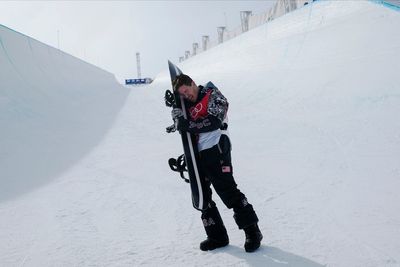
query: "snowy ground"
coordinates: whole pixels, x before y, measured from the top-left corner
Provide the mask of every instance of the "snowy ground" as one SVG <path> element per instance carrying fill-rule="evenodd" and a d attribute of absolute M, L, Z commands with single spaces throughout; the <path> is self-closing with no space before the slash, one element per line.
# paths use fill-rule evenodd
<path fill-rule="evenodd" d="M 233 160 L 236 180 L 260 216 L 260 226 L 265 236 L 261 250 L 249 255 L 243 250 L 244 235 L 234 224 L 232 213 L 217 200 L 231 239 L 229 247 L 206 253 L 198 250 L 198 244 L 204 237 L 200 215 L 191 205 L 189 189 L 167 166 L 167 158 L 181 154 L 180 136 L 163 133 L 170 122 L 169 110 L 163 106 L 163 93 L 169 86 L 167 72 L 161 73 L 150 87 L 132 88 L 121 110 L 105 122 L 91 114 L 96 126 L 109 127 L 93 142 L 76 137 L 85 148 L 71 151 L 79 160 L 70 162 L 28 191 L 18 191 L 0 202 L 0 266 L 319 266 L 400 266 L 400 195 L 400 122 L 397 115 L 400 111 L 400 96 L 398 70 L 400 66 L 400 13 L 370 2 L 326 1 L 315 3 L 278 19 L 185 62 L 179 67 L 202 84 L 212 79 L 230 101 L 230 132 L 233 143 Z M 75 144 L 73 140 L 55 149 L 60 155 L 55 162 L 63 162 L 63 150 Z M 45 123 L 40 130 L 48 138 L 54 130 Z M 14 163 L 22 168 L 33 165 L 28 161 L 20 160 Z M 78 114 L 66 108 L 63 113 L 71 114 L 72 124 Z M 109 94 L 108 101 L 121 103 L 121 96 L 115 97 Z M 40 157 L 43 148 L 35 147 L 32 153 Z M 103 100 L 102 96 L 92 94 L 92 99 Z M 9 186 L 1 176 L 0 185 Z M 0 163 L 5 164 L 7 157 L 0 157 Z M 76 129 L 69 129 L 65 134 L 73 134 Z M 9 171 L 8 180 L 15 179 Z M 35 132 L 26 125 L 26 131 Z"/>

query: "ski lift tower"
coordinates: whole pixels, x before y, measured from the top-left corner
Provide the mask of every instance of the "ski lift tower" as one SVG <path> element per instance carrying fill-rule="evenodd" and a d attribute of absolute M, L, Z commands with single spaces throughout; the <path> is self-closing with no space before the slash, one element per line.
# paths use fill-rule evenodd
<path fill-rule="evenodd" d="M 251 15 L 252 17 L 252 11 L 241 11 L 240 13 L 241 19 L 242 33 L 247 32 L 249 29 L 249 19 Z"/>
<path fill-rule="evenodd" d="M 137 78 L 140 79 L 141 79 L 141 73 L 140 58 L 140 53 L 137 52 L 136 54 L 137 68 Z"/>
<path fill-rule="evenodd" d="M 128 85 L 137 85 L 148 84 L 152 83 L 153 79 L 151 78 L 141 78 L 141 67 L 140 58 L 140 54 L 138 51 L 136 54 L 137 72 L 137 78 L 131 79 L 133 78 L 127 79 L 125 79 L 125 84 Z"/>
<path fill-rule="evenodd" d="M 226 27 L 222 26 L 221 27 L 217 27 L 218 37 L 218 42 L 219 44 L 223 43 L 224 39 L 224 34 Z"/>
<path fill-rule="evenodd" d="M 185 60 L 189 58 L 190 56 L 190 52 L 191 51 L 187 50 L 185 52 Z"/>
<path fill-rule="evenodd" d="M 202 47 L 203 51 L 206 51 L 208 49 L 209 37 L 208 35 L 204 35 L 203 37 L 202 35 Z"/>
<path fill-rule="evenodd" d="M 198 54 L 197 53 L 197 52 L 199 45 L 198 43 L 194 43 L 192 44 L 193 50 L 192 56 L 193 54 L 193 56 Z"/>

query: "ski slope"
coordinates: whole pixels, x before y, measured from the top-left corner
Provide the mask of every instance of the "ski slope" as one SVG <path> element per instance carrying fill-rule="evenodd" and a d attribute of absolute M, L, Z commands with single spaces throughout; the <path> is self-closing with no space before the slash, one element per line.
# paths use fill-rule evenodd
<path fill-rule="evenodd" d="M 163 92 L 170 87 L 167 69 L 159 74 L 151 86 L 130 88 L 130 93 L 116 83 L 112 75 L 1 26 L 0 77 L 1 145 L 0 166 L 0 266 L 400 266 L 400 163 L 400 95 L 398 70 L 400 66 L 400 12 L 375 3 L 359 1 L 318 1 L 257 28 L 182 63 L 179 67 L 201 84 L 212 80 L 230 101 L 229 117 L 235 179 L 257 211 L 264 236 L 263 245 L 257 253 L 247 254 L 243 250 L 244 234 L 236 227 L 230 211 L 215 197 L 231 239 L 229 247 L 209 252 L 200 251 L 197 244 L 205 238 L 199 212 L 192 208 L 189 187 L 167 167 L 167 158 L 183 153 L 178 134 L 166 134 L 164 130 L 171 122 L 168 108 L 163 106 Z"/>

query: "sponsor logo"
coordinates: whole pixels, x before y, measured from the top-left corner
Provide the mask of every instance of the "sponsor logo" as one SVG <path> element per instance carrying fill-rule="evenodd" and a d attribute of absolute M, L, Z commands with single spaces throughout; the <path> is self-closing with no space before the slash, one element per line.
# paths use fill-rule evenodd
<path fill-rule="evenodd" d="M 192 130 L 193 128 L 202 129 L 204 127 L 210 126 L 211 125 L 211 121 L 210 123 L 209 119 L 203 119 L 205 120 L 195 123 L 197 122 L 190 121 L 189 123 L 190 125 L 189 126 Z"/>
<path fill-rule="evenodd" d="M 191 117 L 196 119 L 198 118 L 198 114 L 202 111 L 203 107 L 203 105 L 201 102 L 197 104 L 197 105 L 190 109 L 190 115 Z"/>
<path fill-rule="evenodd" d="M 201 101 L 194 106 L 190 108 L 189 109 L 189 113 L 192 120 L 196 120 L 201 118 L 205 118 L 208 114 L 207 108 L 209 104 L 208 102 L 211 91 L 209 91 L 203 98 Z"/>

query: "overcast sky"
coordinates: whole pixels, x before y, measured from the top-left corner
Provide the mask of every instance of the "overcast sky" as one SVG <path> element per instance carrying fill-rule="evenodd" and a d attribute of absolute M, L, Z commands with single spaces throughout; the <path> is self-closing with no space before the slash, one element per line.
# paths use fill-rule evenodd
<path fill-rule="evenodd" d="M 240 11 L 249 10 L 256 14 L 264 12 L 274 4 L 275 0 L 258 1 L 0 1 L 0 23 L 11 28 L 52 46 L 57 47 L 73 55 L 83 59 L 115 74 L 120 81 L 125 78 L 137 78 L 135 52 L 141 52 L 142 77 L 154 77 L 163 69 L 167 67 L 167 58 L 178 63 L 179 56 L 183 56 L 185 50 L 192 50 L 192 42 L 198 42 L 201 46 L 201 35 L 209 35 L 212 40 L 217 40 L 217 26 L 223 26 L 232 29 L 240 26 Z"/>

